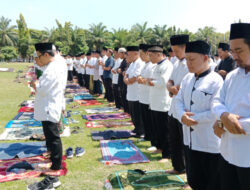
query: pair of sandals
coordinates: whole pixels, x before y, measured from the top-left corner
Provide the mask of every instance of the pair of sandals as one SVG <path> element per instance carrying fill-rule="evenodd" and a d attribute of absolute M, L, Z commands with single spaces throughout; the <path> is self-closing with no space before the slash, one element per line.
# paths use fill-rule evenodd
<path fill-rule="evenodd" d="M 71 134 L 76 134 L 83 133 L 83 128 L 82 128 L 78 126 L 70 127 L 74 130 L 71 131 Z"/>

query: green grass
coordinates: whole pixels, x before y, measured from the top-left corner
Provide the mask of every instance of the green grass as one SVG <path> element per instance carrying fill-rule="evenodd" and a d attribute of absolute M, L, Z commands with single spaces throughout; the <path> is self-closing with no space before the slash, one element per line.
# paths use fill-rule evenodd
<path fill-rule="evenodd" d="M 140 142 L 136 139 L 132 138 L 135 145 L 150 159 L 150 163 L 135 164 L 129 165 L 117 165 L 107 166 L 100 162 L 102 158 L 98 141 L 92 141 L 89 133 L 93 130 L 106 130 L 104 129 L 89 129 L 84 127 L 84 121 L 80 115 L 73 115 L 72 118 L 81 122 L 69 126 L 79 126 L 84 128 L 84 133 L 72 134 L 70 137 L 62 138 L 64 151 L 70 146 L 74 148 L 78 146 L 84 147 L 86 152 L 83 157 L 77 158 L 75 157 L 66 161 L 68 172 L 66 176 L 59 177 L 63 185 L 57 189 L 60 190 L 102 190 L 103 188 L 104 182 L 108 175 L 116 171 L 132 169 L 153 170 L 163 170 L 172 168 L 171 162 L 165 163 L 159 163 L 160 155 L 153 155 L 148 153 L 146 149 L 150 146 L 149 142 Z M 0 72 L 0 132 L 3 132 L 5 124 L 17 114 L 18 106 L 22 101 L 29 99 L 30 90 L 25 82 L 20 83 L 14 82 L 18 70 L 26 70 L 28 66 L 33 64 L 23 63 L 0 63 L 0 67 L 6 67 L 15 68 L 15 72 Z M 39 181 L 44 178 L 38 178 L 21 180 L 3 183 L 0 184 L 0 189 L 3 190 L 25 189 L 28 184 Z M 88 107 L 81 106 L 77 109 L 69 109 L 74 103 L 67 105 L 67 110 L 83 110 Z M 181 178 L 185 180 L 186 176 L 182 174 Z"/>

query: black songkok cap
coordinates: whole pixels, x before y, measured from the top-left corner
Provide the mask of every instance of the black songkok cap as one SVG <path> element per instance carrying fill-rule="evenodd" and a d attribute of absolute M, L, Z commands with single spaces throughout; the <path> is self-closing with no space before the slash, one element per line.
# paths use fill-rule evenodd
<path fill-rule="evenodd" d="M 227 51 L 225 50 L 229 51 L 230 49 L 230 48 L 229 44 L 225 43 L 219 43 L 218 48 L 220 48 L 224 51 Z"/>
<path fill-rule="evenodd" d="M 168 52 L 173 52 L 172 48 L 168 48 Z"/>
<path fill-rule="evenodd" d="M 115 46 L 114 51 L 118 51 L 119 49 L 120 48 L 116 47 Z"/>
<path fill-rule="evenodd" d="M 200 40 L 196 41 L 190 42 L 186 44 L 186 48 L 185 52 L 188 53 L 198 53 L 206 55 L 209 55 L 210 53 L 210 45 L 203 41 Z"/>
<path fill-rule="evenodd" d="M 126 47 L 127 51 L 139 51 L 139 47 L 137 46 L 128 46 Z"/>
<path fill-rule="evenodd" d="M 250 39 L 250 23 L 238 23 L 234 24 L 231 24 L 230 35 L 230 40 L 243 38 L 244 39 Z"/>
<path fill-rule="evenodd" d="M 103 47 L 102 49 L 106 51 L 108 50 L 107 47 Z"/>
<path fill-rule="evenodd" d="M 38 43 L 34 45 L 36 46 L 35 47 L 36 51 L 40 51 L 41 52 L 51 50 L 56 50 L 55 46 L 51 43 Z"/>
<path fill-rule="evenodd" d="M 148 50 L 149 46 L 150 45 L 144 44 L 140 44 L 139 47 L 139 49 L 145 52 Z"/>
<path fill-rule="evenodd" d="M 185 44 L 189 42 L 189 35 L 183 35 L 185 34 L 181 35 L 175 35 L 171 36 L 170 41 L 170 42 L 172 46 L 175 45 L 180 45 Z"/>
<path fill-rule="evenodd" d="M 148 49 L 149 52 L 163 52 L 163 46 L 161 45 L 150 45 Z"/>
<path fill-rule="evenodd" d="M 90 51 L 85 55 L 90 56 L 91 54 L 91 52 Z"/>
<path fill-rule="evenodd" d="M 98 54 L 101 54 L 99 50 L 96 50 L 97 55 Z"/>

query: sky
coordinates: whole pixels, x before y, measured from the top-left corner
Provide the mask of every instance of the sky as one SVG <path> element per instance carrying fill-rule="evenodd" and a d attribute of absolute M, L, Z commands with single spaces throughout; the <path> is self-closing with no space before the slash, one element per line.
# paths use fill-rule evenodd
<path fill-rule="evenodd" d="M 11 24 L 16 26 L 16 20 L 19 19 L 19 14 L 22 13 L 29 28 L 38 29 L 42 30 L 46 28 L 50 29 L 56 26 L 56 19 L 63 24 L 67 21 L 69 21 L 74 25 L 86 29 L 90 28 L 90 24 L 97 24 L 101 22 L 106 26 L 108 30 L 122 28 L 129 29 L 136 23 L 142 24 L 147 21 L 148 23 L 148 27 L 154 27 L 154 25 L 166 25 L 169 27 L 174 25 L 183 30 L 187 29 L 192 32 L 196 32 L 198 28 L 202 28 L 205 26 L 211 26 L 215 27 L 217 32 L 225 32 L 230 30 L 230 24 L 239 21 L 246 22 L 250 23 L 250 14 L 249 10 L 250 4 L 249 0 L 192 0 L 121 0 L 0 0 L 0 17 L 3 16 L 12 20 Z"/>

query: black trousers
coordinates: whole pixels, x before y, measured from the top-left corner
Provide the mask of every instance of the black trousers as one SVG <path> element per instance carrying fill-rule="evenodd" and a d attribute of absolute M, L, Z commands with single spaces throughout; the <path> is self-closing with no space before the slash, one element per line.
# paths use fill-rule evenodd
<path fill-rule="evenodd" d="M 61 166 L 62 160 L 62 144 L 59 132 L 58 123 L 54 123 L 49 121 L 42 121 L 43 130 L 45 137 L 46 142 L 47 150 L 51 152 L 50 158 L 52 162 L 51 170 L 58 170 L 62 168 L 62 164 Z"/>
<path fill-rule="evenodd" d="M 119 93 L 118 84 L 111 84 L 113 85 L 112 88 L 115 102 L 116 108 L 120 109 L 122 107 L 121 98 Z"/>
<path fill-rule="evenodd" d="M 102 94 L 102 90 L 103 90 L 102 86 L 102 82 L 99 80 L 94 80 L 94 86 L 93 93 L 96 94 Z"/>
<path fill-rule="evenodd" d="M 73 72 L 72 70 L 73 76 L 77 76 L 77 73 L 75 68 L 73 66 Z"/>
<path fill-rule="evenodd" d="M 69 70 L 68 71 L 68 81 L 72 81 L 73 79 L 73 71 Z"/>
<path fill-rule="evenodd" d="M 152 121 L 151 120 L 151 113 L 149 109 L 149 105 L 141 103 L 139 103 L 140 107 L 140 111 L 142 122 L 142 123 L 144 130 L 145 135 L 144 139 L 150 141 L 151 139 L 152 129 L 151 125 Z"/>
<path fill-rule="evenodd" d="M 89 74 L 85 74 L 85 85 L 87 89 L 89 89 L 90 75 Z"/>
<path fill-rule="evenodd" d="M 82 87 L 83 87 L 83 80 L 82 75 L 83 74 L 79 73 L 77 75 L 79 85 Z"/>
<path fill-rule="evenodd" d="M 220 154 L 216 154 L 203 152 L 199 151 L 191 150 L 189 147 L 185 146 L 186 163 L 186 170 L 188 183 L 193 190 L 220 190 L 220 177 L 219 168 Z"/>
<path fill-rule="evenodd" d="M 178 120 L 171 116 L 169 116 L 168 119 L 169 141 L 170 156 L 171 158 L 173 169 L 179 172 L 185 170 L 184 148 L 183 140 L 183 136 L 182 125 Z"/>
<path fill-rule="evenodd" d="M 104 81 L 104 85 L 106 92 L 106 97 L 109 103 L 110 102 L 114 102 L 114 98 L 112 88 L 112 79 L 110 78 L 105 78 Z"/>
<path fill-rule="evenodd" d="M 220 172 L 221 186 L 221 190 L 249 190 L 250 188 L 250 168 L 244 168 L 233 165 L 228 162 L 221 156 L 221 158 L 219 164 Z"/>
<path fill-rule="evenodd" d="M 142 135 L 144 134 L 144 130 L 142 124 L 140 112 L 140 108 L 139 101 L 128 101 L 129 110 L 130 116 L 131 114 L 132 121 L 135 127 L 134 132 L 138 135 Z"/>
<path fill-rule="evenodd" d="M 128 102 L 126 98 L 127 90 L 127 86 L 125 85 L 121 86 L 120 87 L 121 99 L 123 108 L 124 110 L 124 112 L 129 113 L 129 109 Z"/>
<path fill-rule="evenodd" d="M 168 112 L 164 112 L 156 111 L 151 110 L 152 121 L 152 125 L 156 126 L 155 127 L 156 133 L 156 138 L 154 143 L 157 148 L 162 150 L 162 158 L 169 158 L 170 156 L 169 146 L 168 141 L 169 132 L 168 131 Z"/>

